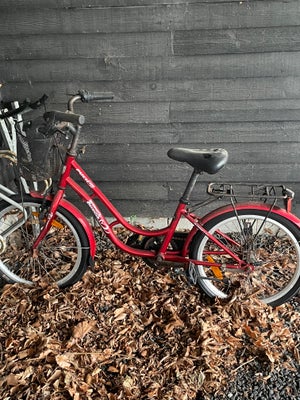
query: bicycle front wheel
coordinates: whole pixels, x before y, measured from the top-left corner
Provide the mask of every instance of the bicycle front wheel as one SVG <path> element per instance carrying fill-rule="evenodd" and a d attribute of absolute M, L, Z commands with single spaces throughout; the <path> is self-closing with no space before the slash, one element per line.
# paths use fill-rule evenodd
<path fill-rule="evenodd" d="M 36 250 L 32 252 L 32 245 L 43 226 L 50 202 L 42 205 L 43 200 L 26 196 L 22 198 L 18 196 L 12 196 L 12 200 L 18 203 L 20 207 L 6 202 L 0 202 L 0 269 L 4 278 L 11 283 L 17 283 L 32 284 L 41 280 L 56 284 L 60 287 L 65 287 L 73 284 L 79 280 L 86 270 L 89 259 L 89 244 L 87 236 L 80 223 L 66 209 L 59 207 L 51 228 Z"/>
<path fill-rule="evenodd" d="M 272 306 L 277 306 L 289 300 L 298 291 L 300 284 L 300 251 L 299 247 L 300 235 L 299 230 L 290 221 L 275 213 L 253 209 L 238 210 L 238 217 L 234 211 L 224 213 L 207 222 L 205 229 L 241 259 L 253 267 L 253 270 L 233 269 L 226 266 L 238 264 L 228 254 L 204 234 L 200 232 L 196 234 L 191 245 L 191 258 L 201 261 L 205 261 L 212 264 L 207 266 L 192 264 L 190 267 L 196 281 L 206 294 L 212 297 L 226 298 L 234 286 L 241 285 L 242 289 L 250 293 L 255 293 L 259 299 Z M 213 265 L 223 265 L 219 268 Z"/>

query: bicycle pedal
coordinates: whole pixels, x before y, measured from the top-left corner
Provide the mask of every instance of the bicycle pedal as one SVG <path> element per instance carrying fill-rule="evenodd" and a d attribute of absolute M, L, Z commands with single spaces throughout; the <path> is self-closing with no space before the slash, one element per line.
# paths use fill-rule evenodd
<path fill-rule="evenodd" d="M 197 285 L 198 281 L 198 275 L 196 271 L 195 265 L 191 263 L 190 263 L 186 273 L 188 281 L 192 284 L 195 285 Z"/>

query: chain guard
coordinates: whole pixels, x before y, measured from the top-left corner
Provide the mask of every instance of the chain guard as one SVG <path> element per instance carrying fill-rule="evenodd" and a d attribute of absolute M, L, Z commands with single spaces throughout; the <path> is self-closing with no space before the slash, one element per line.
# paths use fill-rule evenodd
<path fill-rule="evenodd" d="M 129 237 L 126 244 L 132 247 L 147 250 L 153 250 L 157 252 L 160 248 L 161 245 L 164 238 L 163 236 L 153 236 L 147 237 L 135 234 Z M 175 232 L 174 236 L 170 243 L 168 250 L 175 251 L 180 251 L 183 247 L 185 240 L 188 234 L 184 232 Z M 166 265 L 174 265 L 172 266 L 183 265 L 181 264 L 172 262 L 164 261 L 160 262 L 155 259 L 147 258 L 143 258 L 146 264 L 154 268 L 157 268 Z"/>

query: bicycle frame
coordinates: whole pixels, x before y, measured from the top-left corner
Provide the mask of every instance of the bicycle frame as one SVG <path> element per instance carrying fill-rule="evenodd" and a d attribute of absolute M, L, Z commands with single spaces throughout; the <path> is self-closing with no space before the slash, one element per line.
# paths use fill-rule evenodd
<path fill-rule="evenodd" d="M 89 207 L 108 238 L 119 248 L 123 251 L 136 256 L 153 258 L 155 255 L 153 251 L 147 250 L 137 249 L 127 245 L 116 236 L 113 229 L 116 225 L 121 225 L 126 229 L 133 233 L 144 236 L 165 236 L 160 251 L 161 254 L 165 254 L 168 246 L 172 238 L 181 217 L 186 214 L 185 205 L 180 203 L 177 208 L 171 224 L 165 228 L 157 230 L 145 230 L 131 224 L 124 218 L 104 194 L 76 161 L 75 156 L 68 154 L 66 157 L 65 168 L 59 183 L 59 189 L 53 198 L 51 198 L 52 203 L 47 221 L 44 228 L 34 244 L 34 248 L 37 248 L 40 242 L 46 234 L 50 227 L 52 222 L 55 217 L 55 213 L 63 198 L 65 191 L 68 186 L 74 190 Z M 109 211 L 117 220 L 109 223 L 95 202 L 96 197 Z M 90 196 L 70 175 L 73 169 L 93 192 Z M 72 211 L 78 220 L 82 215 L 80 211 L 75 208 Z M 185 259 L 177 255 L 174 257 L 174 252 L 171 258 L 174 258 L 178 261 L 185 261 Z M 36 192 L 31 194 L 36 197 Z"/>
<path fill-rule="evenodd" d="M 36 240 L 33 246 L 33 250 L 37 251 L 39 244 L 48 232 L 55 217 L 55 213 L 60 205 L 65 206 L 84 226 L 89 238 L 91 245 L 91 257 L 95 255 L 96 246 L 93 234 L 87 221 L 80 211 L 70 203 L 63 198 L 66 188 L 69 187 L 87 204 L 108 238 L 121 250 L 135 256 L 184 264 L 191 262 L 195 264 L 213 267 L 221 267 L 220 264 L 209 261 L 200 261 L 189 258 L 189 247 L 192 240 L 197 231 L 201 231 L 207 236 L 221 249 L 220 251 L 229 255 L 232 259 L 236 261 L 236 265 L 225 265 L 230 269 L 236 269 L 255 268 L 241 259 L 225 245 L 204 228 L 203 224 L 210 219 L 210 215 L 216 216 L 219 212 L 215 211 L 202 219 L 188 210 L 186 204 L 180 201 L 175 211 L 172 221 L 167 227 L 156 230 L 145 230 L 131 224 L 124 218 L 105 195 L 76 161 L 76 156 L 68 153 L 65 160 L 64 169 L 59 182 L 59 188 L 53 197 L 48 197 L 51 201 L 49 212 L 45 225 Z M 114 232 L 113 228 L 118 225 L 121 225 L 127 230 L 135 234 L 147 237 L 164 237 L 158 251 L 141 249 L 130 246 L 120 240 Z M 180 221 L 183 217 L 193 225 L 192 229 L 188 234 L 183 246 L 182 250 L 168 250 L 169 246 Z M 109 211 L 115 218 L 114 222 L 109 223 L 93 199 L 98 199 Z M 70 175 L 73 170 L 77 173 L 92 192 L 91 195 L 77 183 Z M 35 197 L 43 197 L 35 193 L 31 194 Z M 265 209 L 264 205 L 260 204 L 260 209 Z"/>

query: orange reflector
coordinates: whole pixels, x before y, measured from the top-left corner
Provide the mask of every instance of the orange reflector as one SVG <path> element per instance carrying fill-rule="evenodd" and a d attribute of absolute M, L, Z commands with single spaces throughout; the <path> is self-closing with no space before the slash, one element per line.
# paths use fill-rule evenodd
<path fill-rule="evenodd" d="M 216 266 L 210 266 L 211 269 L 214 275 L 217 279 L 223 279 L 223 275 L 221 270 L 220 267 Z M 206 256 L 208 262 L 215 263 L 215 260 L 209 255 Z"/>
<path fill-rule="evenodd" d="M 59 229 L 63 229 L 63 225 L 56 220 L 54 219 L 51 224 L 54 227 Z M 32 215 L 38 218 L 39 217 L 39 213 L 37 212 L 32 212 Z M 45 219 L 42 221 L 44 222 L 47 220 Z"/>

